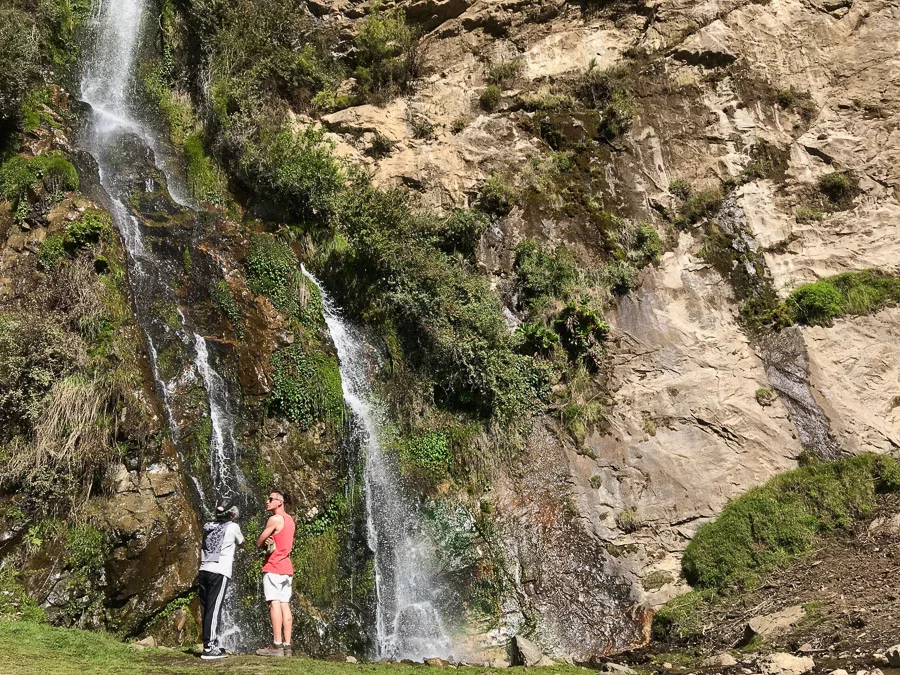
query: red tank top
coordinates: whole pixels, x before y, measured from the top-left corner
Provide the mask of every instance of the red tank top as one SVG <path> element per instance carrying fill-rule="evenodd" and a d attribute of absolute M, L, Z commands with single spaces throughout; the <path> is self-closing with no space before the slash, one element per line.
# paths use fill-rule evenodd
<path fill-rule="evenodd" d="M 295 523 L 291 516 L 285 513 L 283 516 L 284 523 L 283 528 L 272 536 L 275 543 L 275 551 L 269 555 L 261 571 L 277 574 L 293 575 L 293 566 L 290 558 L 295 530 Z"/>

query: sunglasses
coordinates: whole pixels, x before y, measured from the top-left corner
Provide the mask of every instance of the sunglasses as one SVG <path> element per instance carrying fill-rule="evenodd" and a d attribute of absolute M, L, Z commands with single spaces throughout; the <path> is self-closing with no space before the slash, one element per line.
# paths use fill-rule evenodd
<path fill-rule="evenodd" d="M 267 497 L 267 503 L 269 502 L 278 501 L 282 501 L 278 498 L 269 497 L 268 499 Z"/>

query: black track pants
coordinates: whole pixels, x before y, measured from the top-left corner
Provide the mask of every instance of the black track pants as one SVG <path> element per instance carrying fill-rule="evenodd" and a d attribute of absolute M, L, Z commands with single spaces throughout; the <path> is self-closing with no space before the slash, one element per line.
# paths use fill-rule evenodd
<path fill-rule="evenodd" d="M 200 608 L 202 619 L 202 628 L 204 649 L 211 645 L 216 645 L 220 632 L 221 617 L 228 578 L 221 574 L 201 570 L 198 575 Z"/>

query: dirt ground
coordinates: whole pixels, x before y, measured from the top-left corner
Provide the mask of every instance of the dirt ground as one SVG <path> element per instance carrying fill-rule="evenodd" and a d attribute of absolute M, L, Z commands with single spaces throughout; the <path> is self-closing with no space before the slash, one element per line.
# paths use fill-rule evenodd
<path fill-rule="evenodd" d="M 637 664 L 661 663 L 664 658 L 673 664 L 673 671 L 698 670 L 695 664 L 708 655 L 730 651 L 741 661 L 735 672 L 751 664 L 753 655 L 759 652 L 783 651 L 811 656 L 817 663 L 817 671 L 829 672 L 838 667 L 853 671 L 878 666 L 886 673 L 892 672 L 872 656 L 900 643 L 900 495 L 890 495 L 882 500 L 874 517 L 853 529 L 839 531 L 824 540 L 821 547 L 771 575 L 765 584 L 750 592 L 718 602 L 703 617 L 703 639 L 694 643 L 653 643 L 646 649 L 631 655 L 630 662 Z M 804 606 L 806 616 L 784 633 L 743 646 L 745 626 L 752 617 L 771 614 L 795 605 Z"/>

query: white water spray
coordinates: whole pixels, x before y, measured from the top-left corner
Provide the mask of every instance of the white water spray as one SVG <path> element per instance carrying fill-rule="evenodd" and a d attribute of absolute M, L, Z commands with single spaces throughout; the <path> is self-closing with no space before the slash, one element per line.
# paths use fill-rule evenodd
<path fill-rule="evenodd" d="M 173 269 L 146 247 L 139 220 L 124 204 L 129 196 L 129 186 L 120 183 L 115 156 L 137 138 L 140 147 L 149 148 L 155 166 L 165 175 L 169 194 L 177 204 L 187 207 L 193 205 L 184 186 L 168 169 L 167 148 L 159 142 L 149 126 L 140 119 L 132 105 L 135 61 L 139 47 L 142 21 L 145 14 L 145 0 L 118 0 L 95 3 L 96 32 L 93 51 L 86 65 L 81 84 L 81 98 L 93 109 L 84 137 L 85 148 L 97 161 L 100 181 L 110 200 L 110 210 L 128 253 L 129 277 L 139 321 L 144 328 L 151 368 L 160 391 L 173 441 L 178 442 L 181 435 L 172 411 L 170 399 L 174 383 L 166 382 L 158 367 L 158 345 L 154 343 L 153 323 L 154 303 L 174 301 L 169 283 Z M 194 369 L 206 387 L 212 430 L 210 442 L 210 477 L 214 493 L 209 500 L 196 476 L 190 476 L 206 511 L 211 512 L 215 503 L 234 496 L 246 485 L 235 463 L 236 446 L 225 381 L 213 368 L 206 341 L 201 335 L 178 329 L 177 335 L 187 349 L 194 352 Z M 225 620 L 232 629 L 225 636 L 225 647 L 237 648 L 240 629 L 234 620 L 234 599 L 231 591 L 226 597 Z M 155 181 L 147 177 L 143 187 L 148 193 L 155 189 Z M 156 335 L 170 331 L 156 325 Z M 179 312 L 183 326 L 186 318 Z"/>
<path fill-rule="evenodd" d="M 392 458 L 384 452 L 379 441 L 379 421 L 369 402 L 368 361 L 364 344 L 358 335 L 344 322 L 336 305 L 315 277 L 302 267 L 302 271 L 321 292 L 325 321 L 338 354 L 344 399 L 358 423 L 359 440 L 365 451 L 364 483 L 366 500 L 366 516 L 369 548 L 374 552 L 377 596 L 376 620 L 377 658 L 418 659 L 450 656 L 454 644 L 445 629 L 438 607 L 440 589 L 432 544 L 420 528 L 418 514 L 405 496 Z"/>

